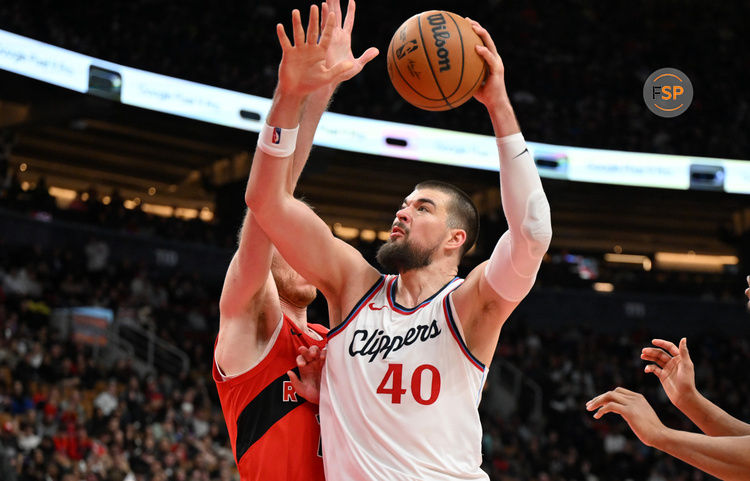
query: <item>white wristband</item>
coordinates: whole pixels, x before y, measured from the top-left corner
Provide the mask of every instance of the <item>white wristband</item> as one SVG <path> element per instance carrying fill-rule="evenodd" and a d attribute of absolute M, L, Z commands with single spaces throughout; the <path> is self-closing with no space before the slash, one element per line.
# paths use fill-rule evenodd
<path fill-rule="evenodd" d="M 519 133 L 512 134 L 502 137 L 496 138 L 496 142 L 499 148 L 505 144 L 513 142 L 524 142 L 524 138 L 522 132 L 517 132 Z"/>
<path fill-rule="evenodd" d="M 295 151 L 297 135 L 299 126 L 292 129 L 286 129 L 270 126 L 266 123 L 264 123 L 259 134 L 258 139 L 257 147 L 262 151 L 268 155 L 276 157 L 290 157 Z"/>

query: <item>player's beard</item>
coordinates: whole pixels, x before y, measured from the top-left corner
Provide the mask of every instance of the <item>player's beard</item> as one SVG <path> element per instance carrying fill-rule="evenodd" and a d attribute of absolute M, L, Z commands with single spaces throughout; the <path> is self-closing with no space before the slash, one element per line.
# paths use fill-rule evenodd
<path fill-rule="evenodd" d="M 400 242 L 388 241 L 379 248 L 376 257 L 381 266 L 389 273 L 399 273 L 427 266 L 431 263 L 433 253 L 438 249 L 437 245 L 431 248 L 420 248 L 414 245 L 405 237 Z"/>

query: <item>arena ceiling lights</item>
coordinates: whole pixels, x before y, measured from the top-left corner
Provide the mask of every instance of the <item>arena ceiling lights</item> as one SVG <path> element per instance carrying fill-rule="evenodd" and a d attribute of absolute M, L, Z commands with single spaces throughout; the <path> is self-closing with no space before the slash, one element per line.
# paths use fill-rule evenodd
<path fill-rule="evenodd" d="M 79 92 L 99 96 L 125 104 L 243 130 L 258 132 L 270 105 L 270 99 L 241 93 L 127 67 L 87 56 L 0 30 L 0 68 L 15 73 Z M 750 195 L 750 162 L 716 158 L 695 157 L 581 148 L 532 142 L 526 142 L 542 177 L 581 182 L 686 190 L 707 190 Z M 493 137 L 350 116 L 327 112 L 322 119 L 314 141 L 316 145 L 341 150 L 493 171 L 498 171 L 497 149 Z"/>

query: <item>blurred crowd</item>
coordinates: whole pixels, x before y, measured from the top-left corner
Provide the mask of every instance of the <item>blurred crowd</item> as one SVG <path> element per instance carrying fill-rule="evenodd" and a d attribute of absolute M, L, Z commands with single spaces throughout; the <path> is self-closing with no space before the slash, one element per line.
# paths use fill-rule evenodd
<path fill-rule="evenodd" d="M 238 480 L 210 370 L 219 288 L 188 275 L 159 276 L 145 266 L 109 263 L 101 268 L 101 253 L 91 247 L 63 248 L 47 253 L 28 247 L 6 246 L 0 241 L 0 434 L 0 480 L 93 480 Z M 117 320 L 136 310 L 135 320 L 184 351 L 191 360 L 191 369 L 177 376 L 135 369 L 133 359 L 123 358 L 109 363 L 95 347 L 74 340 L 51 321 L 56 307 L 97 306 L 112 309 Z"/>
<path fill-rule="evenodd" d="M 581 0 L 514 2 L 494 0 L 463 2 L 458 12 L 479 20 L 492 33 L 506 65 L 509 92 L 528 140 L 586 147 L 750 159 L 746 133 L 750 125 L 747 96 L 735 95 L 747 73 L 742 46 L 750 42 L 743 22 L 750 14 L 748 2 L 670 2 L 656 6 L 649 1 L 605 3 Z M 273 91 L 280 54 L 273 28 L 277 22 L 289 23 L 291 8 L 306 9 L 308 4 L 289 0 L 266 3 L 231 1 L 213 5 L 191 2 L 145 1 L 120 1 L 93 4 L 77 0 L 63 6 L 51 0 L 3 2 L 0 6 L 0 28 L 109 61 L 242 92 L 270 97 Z M 384 59 L 391 36 L 405 19 L 421 11 L 439 8 L 457 10 L 455 3 L 422 0 L 389 4 L 385 9 L 380 2 L 360 1 L 353 42 L 356 53 L 374 44 L 382 53 L 362 74 L 340 89 L 332 109 L 343 113 L 488 134 L 491 128 L 480 106 L 473 102 L 449 114 L 423 112 L 404 103 L 389 84 Z M 642 96 L 643 83 L 650 73 L 665 66 L 685 71 L 697 91 L 691 108 L 681 116 L 666 123 L 646 110 Z"/>

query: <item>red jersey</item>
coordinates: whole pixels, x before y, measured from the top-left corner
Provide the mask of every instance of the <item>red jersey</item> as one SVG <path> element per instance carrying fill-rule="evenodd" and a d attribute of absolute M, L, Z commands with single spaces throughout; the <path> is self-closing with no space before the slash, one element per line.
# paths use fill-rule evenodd
<path fill-rule="evenodd" d="M 281 325 L 271 340 L 272 346 L 263 359 L 248 371 L 235 377 L 225 378 L 218 370 L 215 359 L 213 363 L 213 377 L 216 384 L 236 463 L 243 481 L 324 481 L 324 475 L 320 442 L 320 430 L 317 404 L 312 403 L 297 395 L 286 372 L 293 369 L 297 372 L 296 360 L 298 347 L 316 345 L 321 348 L 325 346 L 325 335 L 329 329 L 317 324 L 307 325 L 322 336 L 321 340 L 314 339 L 298 330 L 288 316 L 284 315 Z"/>

